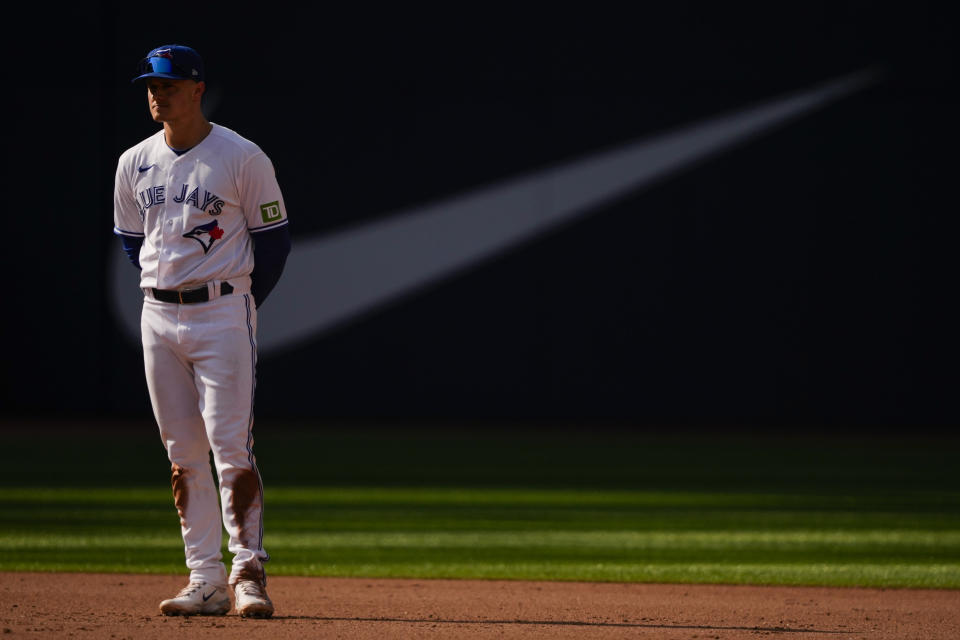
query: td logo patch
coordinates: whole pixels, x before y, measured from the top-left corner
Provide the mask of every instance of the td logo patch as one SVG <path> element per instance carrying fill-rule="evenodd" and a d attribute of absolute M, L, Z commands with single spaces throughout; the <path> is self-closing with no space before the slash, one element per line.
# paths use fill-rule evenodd
<path fill-rule="evenodd" d="M 268 223 L 280 220 L 282 217 L 282 213 L 280 208 L 279 201 L 269 202 L 260 206 L 261 216 L 264 223 Z"/>

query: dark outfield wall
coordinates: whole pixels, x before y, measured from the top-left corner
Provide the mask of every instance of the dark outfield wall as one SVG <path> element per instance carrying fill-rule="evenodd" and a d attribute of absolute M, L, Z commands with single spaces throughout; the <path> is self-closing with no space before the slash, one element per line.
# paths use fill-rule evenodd
<path fill-rule="evenodd" d="M 915 4 L 896 15 L 859 3 L 734 10 L 685 5 L 625 15 L 461 8 L 440 13 L 274 8 L 262 15 L 206 7 L 173 17 L 143 6 L 101 4 L 37 19 L 20 35 L 26 54 L 11 86 L 17 118 L 8 150 L 20 159 L 8 191 L 3 408 L 8 415 L 141 415 L 148 410 L 139 351 L 114 311 L 111 191 L 116 157 L 154 130 L 141 90 L 128 84 L 136 61 L 154 45 L 180 41 L 196 47 L 208 61 L 210 118 L 257 141 L 275 162 L 291 220 L 295 249 L 392 219 L 398 214 L 783 96 L 866 69 L 882 72 L 877 81 L 786 124 L 670 176 L 588 208 L 576 218 L 301 339 L 261 354 L 257 409 L 261 416 L 587 418 L 663 421 L 930 425 L 956 422 L 956 373 L 951 351 L 955 226 L 951 197 L 956 109 L 953 25 L 933 8 Z M 301 285 L 266 303 L 260 325 L 278 327 L 298 313 L 298 302 L 329 294 Z M 376 266 L 380 254 L 357 253 L 355 263 Z"/>

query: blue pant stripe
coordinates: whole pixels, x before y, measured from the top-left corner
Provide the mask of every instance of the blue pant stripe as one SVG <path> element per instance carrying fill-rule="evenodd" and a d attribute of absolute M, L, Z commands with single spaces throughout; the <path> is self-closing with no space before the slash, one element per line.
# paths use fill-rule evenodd
<path fill-rule="evenodd" d="M 258 550 L 263 550 L 263 533 L 264 529 L 263 520 L 264 499 L 262 478 L 256 464 L 252 448 L 256 381 L 256 363 L 257 357 L 255 335 L 252 323 L 252 313 L 250 295 L 245 293 L 244 298 L 248 332 L 251 348 L 251 365 L 253 374 L 251 386 L 249 419 L 247 445 L 248 459 L 254 472 L 257 475 L 261 506 L 259 524 Z"/>

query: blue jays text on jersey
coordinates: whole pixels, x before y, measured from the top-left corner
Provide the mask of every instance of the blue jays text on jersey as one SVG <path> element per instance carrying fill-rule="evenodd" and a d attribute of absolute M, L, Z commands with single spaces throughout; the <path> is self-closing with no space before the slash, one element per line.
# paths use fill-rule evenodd
<path fill-rule="evenodd" d="M 179 194 L 172 197 L 173 202 L 191 204 L 202 211 L 215 216 L 222 213 L 222 209 L 225 204 L 224 200 L 217 195 L 206 190 L 202 190 L 202 197 L 200 185 L 187 192 L 191 185 L 182 184 Z M 155 185 L 143 190 L 139 191 L 137 204 L 140 211 L 141 219 L 145 214 L 145 210 L 157 204 L 162 204 L 166 202 L 166 185 Z"/>

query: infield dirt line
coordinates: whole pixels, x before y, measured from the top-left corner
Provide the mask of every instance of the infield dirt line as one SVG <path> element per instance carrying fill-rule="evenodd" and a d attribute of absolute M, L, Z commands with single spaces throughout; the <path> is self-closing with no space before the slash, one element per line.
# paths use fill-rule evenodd
<path fill-rule="evenodd" d="M 952 640 L 960 635 L 960 590 L 930 590 L 558 582 L 271 577 L 267 586 L 278 610 L 273 620 L 244 620 L 232 613 L 223 617 L 168 618 L 158 614 L 157 603 L 176 592 L 186 582 L 183 576 L 155 575 L 54 573 L 0 573 L 0 630 L 3 638 L 168 638 L 173 634 L 199 638 L 231 638 L 253 632 L 259 640 L 323 637 L 383 640 L 387 638 L 719 638 L 843 638 Z"/>

